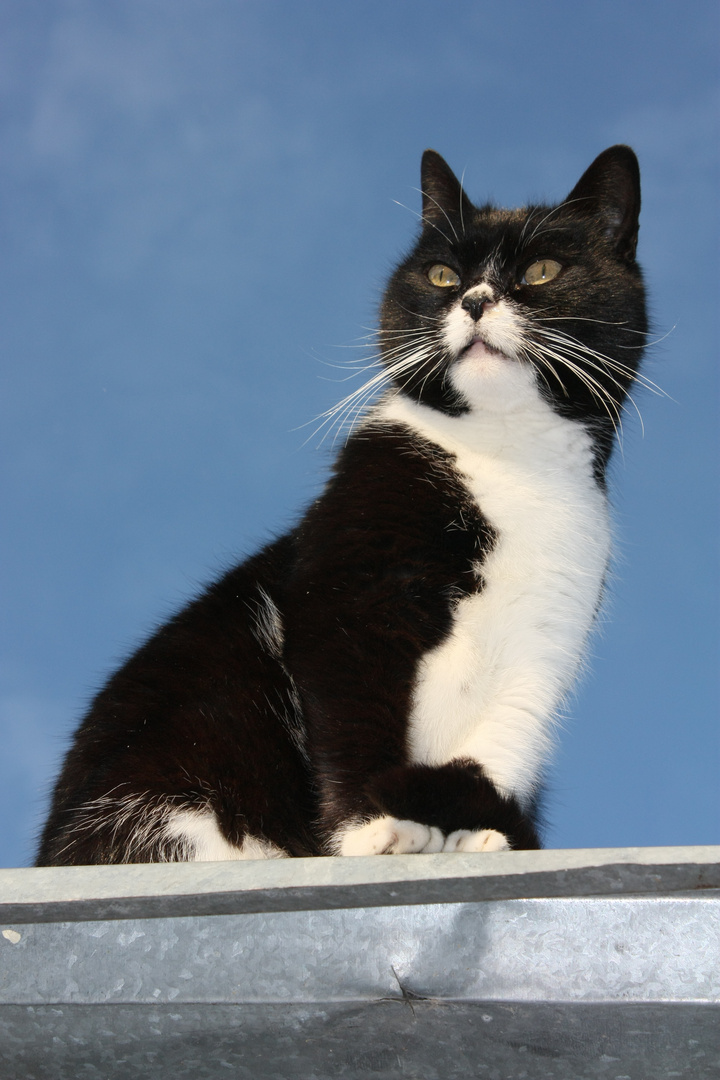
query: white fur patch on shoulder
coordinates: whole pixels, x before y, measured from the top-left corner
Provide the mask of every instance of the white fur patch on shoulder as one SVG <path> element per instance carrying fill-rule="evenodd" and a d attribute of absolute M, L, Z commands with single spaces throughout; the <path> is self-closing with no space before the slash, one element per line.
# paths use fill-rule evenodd
<path fill-rule="evenodd" d="M 223 837 L 218 827 L 215 815 L 211 810 L 174 810 L 169 814 L 164 827 L 165 838 L 180 844 L 183 861 L 215 861 L 288 858 L 286 853 L 270 842 L 247 835 L 240 847 L 232 844 Z"/>
<path fill-rule="evenodd" d="M 281 658 L 284 640 L 284 630 L 281 615 L 273 600 L 262 586 L 258 585 L 257 589 L 258 595 L 254 631 L 256 639 L 269 655 L 278 660 Z"/>
<path fill-rule="evenodd" d="M 338 855 L 345 856 L 358 856 L 392 854 L 427 853 L 440 852 L 443 848 L 443 836 L 439 829 L 411 821 L 403 821 L 390 816 L 383 816 L 364 823 L 352 823 L 346 826 L 335 835 L 332 845 Z"/>
<path fill-rule="evenodd" d="M 505 835 L 496 830 L 487 829 L 478 831 L 462 830 L 457 830 L 447 836 L 443 848 L 443 852 L 486 852 L 506 850 L 510 850 L 510 845 Z"/>

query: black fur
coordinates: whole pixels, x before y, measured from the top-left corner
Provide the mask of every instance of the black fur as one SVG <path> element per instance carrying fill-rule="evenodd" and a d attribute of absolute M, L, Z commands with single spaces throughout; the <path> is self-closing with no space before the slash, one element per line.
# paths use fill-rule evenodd
<path fill-rule="evenodd" d="M 483 587 L 476 569 L 498 539 L 454 467 L 453 457 L 402 425 L 369 423 L 349 438 L 326 488 L 296 528 L 226 575 L 157 632 L 109 681 L 96 697 L 74 738 L 57 784 L 37 857 L 38 865 L 183 859 L 189 851 L 162 831 L 162 814 L 174 809 L 212 810 L 224 839 L 239 847 L 247 836 L 269 841 L 291 856 L 324 855 L 335 832 L 350 820 L 388 814 L 436 826 L 446 833 L 459 829 L 498 829 L 518 848 L 539 847 L 536 811 L 499 794 L 476 762 L 457 760 L 435 768 L 410 761 L 407 726 L 418 663 L 450 633 L 457 600 Z M 537 206 L 515 211 L 472 206 L 442 158 L 428 150 L 423 159 L 424 225 L 419 241 L 391 278 L 382 308 L 380 339 L 391 377 L 403 393 L 453 417 L 469 408 L 447 379 L 451 359 L 438 350 L 411 370 L 393 371 L 393 350 L 432 323 L 457 296 L 457 291 L 429 288 L 426 271 L 432 263 L 445 263 L 459 274 L 463 291 L 484 275 L 493 252 L 493 287 L 545 321 L 558 317 L 562 330 L 622 366 L 592 373 L 618 409 L 637 369 L 646 328 L 642 282 L 634 257 L 639 203 L 638 165 L 629 149 L 617 146 L 599 157 L 560 208 Z M 595 432 L 597 478 L 602 481 L 614 434 L 613 415 L 579 374 L 536 364 L 539 387 L 558 413 L 584 421 Z M 563 274 L 541 290 L 520 283 L 525 269 L 533 260 L 552 256 L 564 264 Z"/>
<path fill-rule="evenodd" d="M 373 778 L 366 790 L 372 803 L 380 813 L 393 815 L 402 820 L 420 821 L 439 828 L 446 836 L 456 830 L 460 821 L 467 830 L 493 829 L 506 835 L 514 849 L 534 849 L 540 847 L 537 829 L 528 814 L 523 812 L 517 800 L 500 794 L 477 763 L 470 760 L 457 759 L 443 766 L 414 765 L 394 767 Z"/>

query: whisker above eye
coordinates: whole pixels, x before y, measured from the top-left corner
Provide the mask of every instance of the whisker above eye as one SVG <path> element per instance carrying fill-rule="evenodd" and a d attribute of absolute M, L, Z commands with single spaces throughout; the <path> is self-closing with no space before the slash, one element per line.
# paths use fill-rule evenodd
<path fill-rule="evenodd" d="M 397 200 L 393 200 L 394 203 L 400 207 L 407 210 L 422 221 L 425 226 L 429 225 L 435 229 L 448 243 L 451 243 L 451 239 L 440 229 L 438 225 L 425 219 L 422 214 L 400 202 Z"/>
<path fill-rule="evenodd" d="M 414 190 L 419 191 L 422 196 L 430 200 L 437 209 L 439 209 L 450 226 L 456 241 L 460 241 L 456 230 L 449 215 L 443 206 L 433 197 L 420 189 L 416 188 Z M 432 222 L 428 222 L 426 218 L 422 217 L 425 224 L 433 224 Z"/>

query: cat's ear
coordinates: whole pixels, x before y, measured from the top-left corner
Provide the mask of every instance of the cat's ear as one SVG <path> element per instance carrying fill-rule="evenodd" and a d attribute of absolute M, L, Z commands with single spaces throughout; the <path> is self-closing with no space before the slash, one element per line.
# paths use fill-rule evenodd
<path fill-rule="evenodd" d="M 589 216 L 599 216 L 604 224 L 606 235 L 614 241 L 616 252 L 621 258 L 632 260 L 635 256 L 638 235 L 640 202 L 640 178 L 638 162 L 634 152 L 627 146 L 619 144 L 611 147 L 599 155 L 586 171 L 567 198 L 566 203 L 572 211 Z"/>
<path fill-rule="evenodd" d="M 422 219 L 424 224 L 439 227 L 442 231 L 443 225 L 448 225 L 448 219 L 469 216 L 472 211 L 472 205 L 465 195 L 461 184 L 443 158 L 434 150 L 428 149 L 423 153 L 421 169 Z"/>

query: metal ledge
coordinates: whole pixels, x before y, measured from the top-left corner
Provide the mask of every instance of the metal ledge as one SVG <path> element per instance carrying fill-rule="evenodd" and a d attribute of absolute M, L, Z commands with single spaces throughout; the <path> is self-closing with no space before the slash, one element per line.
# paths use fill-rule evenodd
<path fill-rule="evenodd" d="M 75 1080 L 80 1075 L 112 1080 L 213 1080 L 230 1075 L 255 1080 L 324 1080 L 365 1078 L 578 1080 L 597 1076 L 615 1080 L 715 1079 L 720 1073 L 720 848 L 663 848 L 441 855 L 232 863 L 0 870 L 0 1076 L 5 1080 Z"/>
<path fill-rule="evenodd" d="M 720 846 L 558 850 L 456 854 L 301 859 L 207 863 L 0 869 L 0 921 L 19 923 L 211 915 L 468 902 L 507 899 L 573 896 L 665 895 L 720 888 Z"/>

